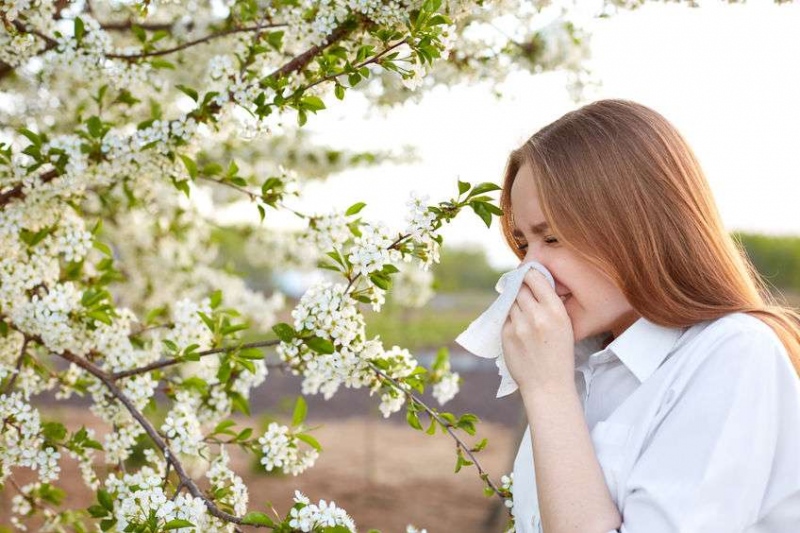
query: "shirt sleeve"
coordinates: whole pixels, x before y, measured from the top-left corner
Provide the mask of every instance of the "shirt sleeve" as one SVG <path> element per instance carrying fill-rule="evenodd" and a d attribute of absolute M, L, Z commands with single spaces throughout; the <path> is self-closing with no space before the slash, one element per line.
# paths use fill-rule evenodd
<path fill-rule="evenodd" d="M 698 357 L 705 355 L 668 406 L 661 406 L 666 413 L 655 428 L 628 476 L 622 508 L 622 527 L 612 533 L 674 533 L 741 532 L 758 520 L 769 482 L 778 440 L 780 404 L 787 401 L 800 403 L 797 386 L 792 387 L 790 379 L 798 379 L 782 344 L 772 330 L 759 327 L 744 327 L 725 332 L 710 343 L 704 353 L 693 353 Z"/>

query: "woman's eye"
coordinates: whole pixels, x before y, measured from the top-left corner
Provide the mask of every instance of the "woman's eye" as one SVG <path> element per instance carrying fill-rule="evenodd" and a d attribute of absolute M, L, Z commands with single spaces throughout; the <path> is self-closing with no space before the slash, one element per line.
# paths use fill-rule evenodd
<path fill-rule="evenodd" d="M 548 236 L 543 239 L 545 243 L 550 244 L 559 242 L 558 241 L 558 239 L 556 237 L 552 236 Z"/>
<path fill-rule="evenodd" d="M 525 243 L 517 243 L 517 248 L 522 251 L 526 250 L 528 247 L 529 246 Z"/>

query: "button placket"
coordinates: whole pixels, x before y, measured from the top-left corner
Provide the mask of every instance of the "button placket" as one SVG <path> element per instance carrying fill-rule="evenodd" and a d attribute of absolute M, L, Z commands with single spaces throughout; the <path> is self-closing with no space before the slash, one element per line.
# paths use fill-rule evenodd
<path fill-rule="evenodd" d="M 587 416 L 588 406 L 588 396 L 589 384 L 591 376 L 591 371 L 586 367 L 582 365 L 576 369 L 576 385 L 581 394 L 580 393 L 580 398 L 585 416 Z M 581 380 L 578 379 L 578 374 L 580 374 Z"/>

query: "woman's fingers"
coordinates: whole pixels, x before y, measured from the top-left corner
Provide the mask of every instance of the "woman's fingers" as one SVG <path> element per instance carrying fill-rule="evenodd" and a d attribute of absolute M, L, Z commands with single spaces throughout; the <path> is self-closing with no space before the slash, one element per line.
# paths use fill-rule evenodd
<path fill-rule="evenodd" d="M 529 288 L 532 295 L 536 302 L 550 306 L 555 304 L 556 302 L 561 303 L 560 299 L 551 285 L 543 274 L 535 269 L 532 269 L 526 273 L 524 280 L 524 284 Z"/>

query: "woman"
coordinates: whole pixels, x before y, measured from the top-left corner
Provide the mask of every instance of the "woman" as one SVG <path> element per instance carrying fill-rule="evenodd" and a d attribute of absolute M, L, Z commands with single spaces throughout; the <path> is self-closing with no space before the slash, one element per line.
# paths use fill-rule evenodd
<path fill-rule="evenodd" d="M 724 228 L 702 170 L 685 140 L 663 116 L 644 106 L 623 100 L 602 100 L 571 112 L 542 129 L 510 156 L 501 199 L 504 235 L 521 261 L 539 261 L 555 276 L 555 290 L 536 270 L 529 271 L 501 332 L 505 359 L 513 378 L 519 385 L 529 424 L 514 465 L 514 512 L 518 532 L 643 533 L 800 533 L 800 315 L 773 302 L 753 269 Z"/>

